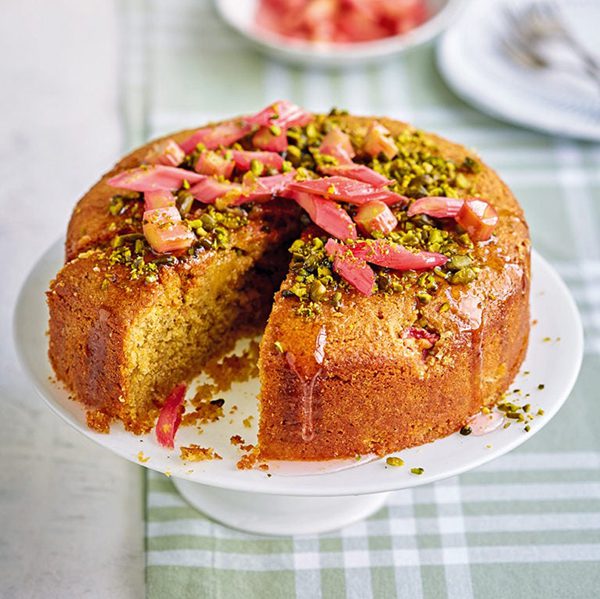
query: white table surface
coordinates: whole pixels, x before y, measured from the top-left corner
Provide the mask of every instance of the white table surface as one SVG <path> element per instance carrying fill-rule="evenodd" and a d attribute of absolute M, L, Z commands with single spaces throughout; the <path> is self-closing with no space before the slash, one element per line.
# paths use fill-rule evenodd
<path fill-rule="evenodd" d="M 0 134 L 0 273 L 0 463 L 0 597 L 92 597 L 140 597 L 144 594 L 143 545 L 143 481 L 141 468 L 108 453 L 63 424 L 45 406 L 23 375 L 17 361 L 12 340 L 12 313 L 18 290 L 30 267 L 40 253 L 64 231 L 72 205 L 101 172 L 110 167 L 122 150 L 119 116 L 116 3 L 101 0 L 37 2 L 33 0 L 3 0 L 0 22 L 0 82 Z"/>

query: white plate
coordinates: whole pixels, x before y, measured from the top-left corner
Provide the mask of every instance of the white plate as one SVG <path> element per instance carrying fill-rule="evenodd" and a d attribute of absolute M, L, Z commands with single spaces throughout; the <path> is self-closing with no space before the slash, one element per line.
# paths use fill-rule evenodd
<path fill-rule="evenodd" d="M 526 401 L 531 403 L 533 413 L 542 407 L 546 415 L 533 419 L 530 433 L 523 432 L 523 425 L 514 425 L 479 437 L 456 434 L 423 446 L 399 452 L 406 465 L 398 468 L 386 467 L 385 460 L 377 460 L 333 473 L 292 476 L 271 475 L 259 470 L 241 471 L 235 467 L 240 452 L 229 443 L 230 435 L 241 434 L 248 443 L 256 440 L 256 416 L 251 430 L 240 424 L 244 417 L 256 413 L 257 380 L 238 385 L 225 395 L 225 411 L 234 403 L 240 407 L 235 415 L 205 426 L 202 435 L 193 427 L 181 427 L 177 434 L 175 450 L 170 451 L 158 445 L 152 434 L 138 437 L 124 431 L 120 425 L 113 425 L 111 434 L 99 434 L 86 427 L 83 407 L 69 399 L 65 390 L 50 381 L 52 373 L 47 357 L 47 310 L 44 293 L 50 280 L 61 266 L 63 257 L 62 244 L 59 240 L 37 262 L 21 290 L 15 315 L 15 339 L 23 366 L 44 399 L 57 414 L 81 433 L 111 451 L 138 464 L 138 452 L 150 459 L 142 465 L 160 472 L 169 472 L 175 477 L 218 488 L 257 493 L 302 496 L 334 496 L 378 493 L 416 486 L 461 473 L 485 463 L 515 448 L 536 434 L 557 412 L 570 393 L 580 369 L 583 347 L 582 327 L 577 309 L 566 287 L 554 270 L 537 254 L 533 254 L 532 317 L 538 323 L 532 327 L 529 350 L 522 370 L 531 374 L 518 376 L 512 387 L 532 395 Z M 191 443 L 214 447 L 224 460 L 184 464 L 178 456 L 178 447 Z M 419 476 L 410 473 L 410 467 L 423 467 L 425 472 Z M 538 384 L 545 384 L 544 390 L 538 390 Z"/>
<path fill-rule="evenodd" d="M 290 38 L 256 28 L 254 17 L 259 0 L 215 0 L 217 11 L 226 23 L 253 43 L 257 47 L 273 57 L 294 63 L 318 66 L 352 66 L 381 60 L 428 41 L 445 29 L 465 0 L 427 0 L 429 11 L 433 16 L 421 25 L 404 34 L 370 42 L 364 42 L 347 44 L 315 43 Z"/>
<path fill-rule="evenodd" d="M 564 136 L 600 141 L 600 93 L 598 87 L 577 70 L 578 66 L 570 52 L 554 48 L 554 55 L 565 68 L 535 70 L 516 63 L 507 54 L 501 43 L 509 35 L 504 12 L 506 8 L 515 5 L 517 10 L 524 10 L 533 0 L 491 0 L 484 2 L 472 2 L 456 22 L 443 36 L 438 45 L 437 59 L 440 72 L 450 87 L 465 100 L 490 115 L 525 127 Z M 597 31 L 591 24 L 600 22 L 600 2 L 587 0 L 569 0 L 564 13 L 564 22 L 590 52 L 600 52 Z"/>

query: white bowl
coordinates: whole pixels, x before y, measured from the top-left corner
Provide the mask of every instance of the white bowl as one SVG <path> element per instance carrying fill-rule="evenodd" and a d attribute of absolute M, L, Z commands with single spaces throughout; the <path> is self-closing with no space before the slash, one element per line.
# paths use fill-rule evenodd
<path fill-rule="evenodd" d="M 378 61 L 395 55 L 405 50 L 431 40 L 445 29 L 466 0 L 426 0 L 431 17 L 421 25 L 403 34 L 374 41 L 351 43 L 316 43 L 291 38 L 255 27 L 255 16 L 258 0 L 215 0 L 217 11 L 226 23 L 248 39 L 258 48 L 277 59 L 293 63 L 325 67 L 346 66 L 354 66 Z"/>

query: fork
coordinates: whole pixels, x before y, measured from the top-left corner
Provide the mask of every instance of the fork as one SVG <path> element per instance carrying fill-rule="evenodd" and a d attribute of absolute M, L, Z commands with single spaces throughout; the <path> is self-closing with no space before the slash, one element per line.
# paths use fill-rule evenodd
<path fill-rule="evenodd" d="M 576 55 L 581 62 L 585 73 L 594 83 L 600 87 L 600 64 L 572 35 L 564 24 L 559 9 L 554 2 L 549 1 L 545 2 L 539 1 L 533 3 L 526 9 L 518 10 L 512 6 L 506 5 L 504 10 L 505 18 L 509 25 L 511 30 L 510 38 L 502 38 L 503 49 L 515 60 L 531 68 L 550 68 L 554 66 L 537 49 L 538 43 L 546 39 L 553 39 L 561 41 Z"/>

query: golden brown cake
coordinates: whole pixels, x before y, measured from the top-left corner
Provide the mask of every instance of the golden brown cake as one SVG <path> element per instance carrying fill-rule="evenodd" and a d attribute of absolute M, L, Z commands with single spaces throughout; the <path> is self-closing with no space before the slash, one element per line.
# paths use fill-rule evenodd
<path fill-rule="evenodd" d="M 527 346 L 529 327 L 530 246 L 527 226 L 518 202 L 498 176 L 463 147 L 389 119 L 357 117 L 338 112 L 286 120 L 276 109 L 265 122 L 263 113 L 195 131 L 184 131 L 140 148 L 122 160 L 80 200 L 70 221 L 66 243 L 66 262 L 47 292 L 50 312 L 50 359 L 58 378 L 88 410 L 89 425 L 106 431 L 111 421 L 118 418 L 135 434 L 151 430 L 171 388 L 196 376 L 208 360 L 229 348 L 235 339 L 266 324 L 260 350 L 260 457 L 266 459 L 327 459 L 371 453 L 384 454 L 437 439 L 461 428 L 470 416 L 499 399 L 519 369 Z M 165 185 L 152 166 L 130 171 L 149 161 L 177 170 L 188 169 L 190 181 L 169 182 L 185 234 L 176 240 L 186 248 L 160 253 L 161 224 L 152 230 L 148 192 L 118 189 L 116 183 L 136 187 L 149 172 L 154 185 Z M 472 198 L 481 198 L 493 225 L 479 230 L 461 216 Z M 395 223 L 392 228 L 378 218 L 361 221 L 365 198 L 372 198 Z M 386 266 L 398 249 L 429 263 L 411 268 Z M 286 183 L 262 194 L 262 181 L 274 181 L 281 170 Z M 165 162 L 166 143 L 176 143 L 180 158 Z M 346 175 L 364 187 L 346 187 Z M 344 215 L 323 216 L 333 206 Z M 285 160 L 271 160 L 276 152 Z"/>

